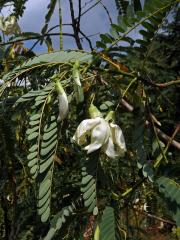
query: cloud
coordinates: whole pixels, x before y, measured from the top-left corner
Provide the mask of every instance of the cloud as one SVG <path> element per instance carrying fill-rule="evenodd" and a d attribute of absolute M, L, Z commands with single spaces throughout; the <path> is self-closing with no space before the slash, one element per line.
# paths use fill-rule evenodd
<path fill-rule="evenodd" d="M 26 4 L 26 8 L 23 17 L 19 19 L 19 24 L 23 32 L 40 32 L 44 24 L 45 18 L 47 11 L 47 7 L 50 1 L 51 0 L 28 0 Z M 106 12 L 100 3 L 97 6 L 82 17 L 81 22 L 81 30 L 87 35 L 92 35 L 98 33 L 103 33 L 109 31 L 110 23 Z M 70 14 L 69 1 L 67 0 L 62 1 L 62 11 L 63 23 L 71 23 L 71 18 Z M 115 3 L 115 1 L 105 0 L 101 2 L 103 2 L 107 7 L 114 22 L 116 22 L 117 14 Z M 64 37 L 64 47 L 69 49 L 76 48 L 75 42 L 73 38 L 68 37 Z M 49 27 L 55 26 L 59 24 L 58 5 L 56 8 L 49 25 Z M 55 49 L 59 48 L 59 37 L 53 37 L 53 44 Z M 46 47 L 37 45 L 35 50 L 39 52 L 46 51 Z M 78 12 L 78 0 L 73 0 L 75 11 L 76 17 Z M 72 32 L 72 27 L 63 27 L 64 32 Z M 98 38 L 98 35 L 91 38 L 94 45 Z M 82 43 L 85 48 L 88 49 L 88 43 L 84 40 Z M 31 41 L 25 43 L 27 47 L 33 46 Z M 83 5 L 90 0 L 82 0 L 82 5 Z M 8 9 L 4 10 L 5 15 L 9 14 Z M 52 31 L 57 33 L 58 28 Z M 90 4 L 85 6 L 87 7 L 83 11 L 88 8 Z M 93 0 L 91 5 L 97 1 Z"/>

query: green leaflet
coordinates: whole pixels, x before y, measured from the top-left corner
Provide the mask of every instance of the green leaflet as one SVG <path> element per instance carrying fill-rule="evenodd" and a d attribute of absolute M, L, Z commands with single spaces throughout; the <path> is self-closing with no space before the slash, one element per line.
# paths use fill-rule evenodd
<path fill-rule="evenodd" d="M 56 128 L 50 131 L 51 132 L 44 133 L 43 138 L 43 140 L 47 141 L 48 140 L 56 134 L 57 130 Z"/>
<path fill-rule="evenodd" d="M 53 142 L 55 141 L 53 140 L 56 140 L 58 136 L 56 133 L 51 139 L 47 141 L 43 141 L 41 144 L 42 149 L 43 148 L 46 148 L 48 146 Z"/>
<path fill-rule="evenodd" d="M 86 175 L 88 176 L 83 177 L 82 182 L 82 184 L 86 184 L 94 177 L 90 175 Z"/>
<path fill-rule="evenodd" d="M 42 173 L 50 167 L 53 163 L 53 156 L 51 156 L 48 160 L 44 161 L 41 165 L 40 163 L 40 173 Z"/>
<path fill-rule="evenodd" d="M 43 92 L 44 93 L 43 96 L 40 96 L 36 97 L 35 101 L 38 101 L 45 100 L 47 96 L 48 92 L 47 93 Z"/>
<path fill-rule="evenodd" d="M 160 192 L 163 193 L 164 196 L 170 211 L 173 219 L 175 220 L 178 227 L 180 227 L 180 185 L 173 180 L 166 177 L 161 177 L 155 182 L 157 182 L 159 189 Z"/>
<path fill-rule="evenodd" d="M 35 165 L 31 167 L 30 172 L 33 176 L 37 171 L 38 167 L 39 166 Z"/>
<path fill-rule="evenodd" d="M 93 193 L 96 186 L 95 185 L 95 181 L 94 184 L 91 185 L 87 191 L 85 191 L 85 194 L 84 192 L 83 197 L 85 200 L 89 198 Z"/>
<path fill-rule="evenodd" d="M 56 52 L 43 54 L 30 59 L 22 64 L 23 65 L 18 66 L 10 72 L 8 74 L 4 75 L 2 80 L 6 82 L 7 81 L 18 76 L 26 71 L 30 71 L 28 70 L 34 68 L 46 65 L 64 63 L 74 62 L 79 59 L 80 63 L 87 63 L 92 61 L 92 55 L 89 53 L 84 52 L 80 51 L 76 51 L 72 50 L 73 51 L 58 51 Z M 29 97 L 29 95 L 25 95 L 28 97 Z M 36 91 L 37 97 L 38 95 Z"/>
<path fill-rule="evenodd" d="M 45 148 L 41 148 L 40 154 L 42 155 L 40 156 L 45 156 L 46 155 L 50 152 L 52 151 L 50 150 L 53 150 L 57 143 L 56 138 L 55 141 L 53 141 L 50 145 Z"/>
<path fill-rule="evenodd" d="M 35 152 L 31 152 L 33 153 L 28 154 L 27 159 L 30 160 L 36 157 L 37 153 Z"/>
<path fill-rule="evenodd" d="M 38 159 L 39 158 L 35 158 L 31 160 L 28 162 L 28 167 L 30 167 L 30 168 L 34 166 L 36 163 L 37 165 Z"/>
<path fill-rule="evenodd" d="M 84 197 L 85 193 L 83 196 L 84 200 L 85 199 L 84 203 L 85 201 L 85 205 L 87 208 L 90 204 L 91 206 L 91 204 L 94 200 L 96 196 L 96 192 L 94 190 L 93 192 L 94 188 L 93 187 L 93 190 L 92 189 L 91 193 L 88 199 L 87 199 Z"/>
<path fill-rule="evenodd" d="M 50 228 L 50 231 L 49 229 L 48 233 L 44 239 L 45 240 L 51 240 L 55 234 L 56 233 L 56 229 L 54 228 Z M 60 229 L 61 228 L 61 224 L 59 228 Z"/>
<path fill-rule="evenodd" d="M 103 212 L 102 220 L 101 221 L 99 226 L 100 228 L 100 240 L 115 240 L 115 222 L 114 209 L 111 207 L 106 207 L 104 211 Z"/>
<path fill-rule="evenodd" d="M 47 210 L 47 208 L 49 208 L 49 205 L 50 205 L 50 199 L 49 199 L 48 194 L 45 195 L 46 198 L 47 198 L 46 202 L 40 208 L 38 208 L 38 214 L 41 215 Z M 48 197 L 48 198 L 47 197 Z M 44 199 L 44 198 L 43 198 Z"/>
<path fill-rule="evenodd" d="M 38 132 L 35 132 L 31 133 L 28 137 L 28 139 L 29 141 L 34 139 L 37 138 L 38 134 L 39 136 Z"/>
<path fill-rule="evenodd" d="M 39 120 L 35 120 L 37 121 L 31 121 L 30 120 L 29 125 L 34 126 L 39 124 Z"/>
<path fill-rule="evenodd" d="M 42 199 L 43 198 L 45 194 L 47 194 L 48 191 L 51 185 L 51 180 L 50 179 L 46 179 L 45 181 L 40 183 L 39 190 L 38 199 Z"/>
<path fill-rule="evenodd" d="M 70 216 L 73 212 L 73 209 L 71 205 L 70 206 L 64 207 L 61 211 L 57 213 L 51 221 L 51 225 L 49 230 L 47 234 L 43 240 L 51 240 L 57 231 L 62 227 L 63 223 L 67 222 L 66 221 L 66 218 Z"/>
<path fill-rule="evenodd" d="M 94 175 L 95 177 L 96 166 L 97 168 L 98 154 L 96 157 L 93 155 L 91 155 L 89 159 L 85 162 L 83 167 L 82 168 L 82 176 L 81 185 L 82 183 L 81 190 L 82 194 L 83 192 L 84 205 L 87 209 L 87 212 L 91 213 L 92 212 L 93 212 L 96 206 L 96 181 Z M 96 209 L 95 212 L 96 214 Z"/>
<path fill-rule="evenodd" d="M 41 116 L 40 114 L 35 114 L 30 117 L 30 121 L 38 120 Z"/>
<path fill-rule="evenodd" d="M 27 136 L 28 135 L 32 133 L 33 133 L 39 129 L 39 126 L 35 126 L 37 127 L 29 128 L 26 132 Z"/>
<path fill-rule="evenodd" d="M 43 214 L 42 213 L 41 220 L 42 222 L 46 222 L 48 220 L 50 213 L 50 208 L 49 206 Z"/>
<path fill-rule="evenodd" d="M 38 145 L 36 144 L 32 146 L 31 146 L 29 150 L 29 152 L 33 152 L 37 150 L 38 149 Z"/>
<path fill-rule="evenodd" d="M 41 101 L 36 101 L 35 104 L 36 107 L 45 102 L 43 101 L 45 100 L 39 100 Z"/>
<path fill-rule="evenodd" d="M 52 130 L 56 127 L 57 127 L 57 122 L 52 122 L 48 127 L 47 123 L 44 128 L 44 132 L 48 132 Z"/>
<path fill-rule="evenodd" d="M 49 189 L 47 193 L 43 198 L 38 201 L 38 207 L 40 208 L 46 203 L 49 198 L 49 196 L 51 193 L 51 189 Z"/>

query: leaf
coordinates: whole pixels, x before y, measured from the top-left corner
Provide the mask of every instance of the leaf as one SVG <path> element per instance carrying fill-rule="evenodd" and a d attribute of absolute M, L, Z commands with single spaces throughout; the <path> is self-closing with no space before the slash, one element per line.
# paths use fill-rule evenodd
<path fill-rule="evenodd" d="M 41 220 L 42 222 L 46 222 L 48 220 L 50 213 L 50 208 L 49 206 L 43 214 L 42 213 Z"/>
<path fill-rule="evenodd" d="M 102 219 L 99 226 L 100 230 L 100 240 L 115 240 L 115 222 L 114 209 L 111 207 L 107 207 L 106 205 L 105 211 L 104 209 Z"/>
<path fill-rule="evenodd" d="M 28 153 L 27 159 L 30 160 L 36 157 L 37 156 L 37 152 L 33 152 L 29 154 Z"/>
<path fill-rule="evenodd" d="M 42 173 L 46 170 L 52 165 L 53 161 L 53 157 L 52 155 L 49 159 L 44 162 L 45 163 L 40 164 L 40 173 Z"/>
<path fill-rule="evenodd" d="M 51 18 L 55 8 L 57 1 L 58 0 L 51 0 L 47 8 L 48 8 L 48 11 L 45 17 L 45 24 L 41 31 L 43 35 L 45 33 L 46 33 L 48 26 L 48 24 Z"/>
<path fill-rule="evenodd" d="M 38 198 L 41 199 L 42 199 L 49 189 L 51 185 L 51 180 L 50 179 L 46 179 L 46 180 L 40 183 L 39 189 L 39 193 Z"/>
<path fill-rule="evenodd" d="M 56 133 L 51 139 L 47 141 L 43 141 L 41 144 L 42 149 L 43 148 L 46 148 L 48 146 L 56 139 L 57 139 L 58 135 Z"/>
<path fill-rule="evenodd" d="M 26 132 L 26 134 L 29 135 L 35 132 L 39 129 L 39 126 L 35 126 L 37 127 L 29 128 Z M 38 122 L 39 122 L 39 121 L 38 120 Z"/>
<path fill-rule="evenodd" d="M 48 140 L 56 134 L 57 130 L 56 128 L 52 130 L 51 131 L 46 133 L 46 131 L 43 136 L 43 141 L 47 141 Z"/>
<path fill-rule="evenodd" d="M 35 114 L 30 117 L 30 121 L 38 120 L 41 116 L 40 114 Z"/>
<path fill-rule="evenodd" d="M 30 167 L 30 168 L 34 166 L 36 163 L 37 165 L 38 159 L 39 158 L 35 158 L 31 160 L 28 162 L 28 167 Z"/>
<path fill-rule="evenodd" d="M 53 150 L 57 143 L 56 139 L 55 141 L 53 141 L 50 145 L 45 148 L 41 148 L 41 153 L 40 151 L 41 156 L 45 156 L 46 155 L 50 152 L 52 151 L 50 150 Z"/>
<path fill-rule="evenodd" d="M 37 150 L 38 149 L 38 145 L 36 144 L 34 144 L 34 145 L 30 147 L 29 152 L 33 152 Z"/>
<path fill-rule="evenodd" d="M 81 63 L 86 63 L 91 62 L 93 58 L 91 54 L 81 51 L 77 51 L 71 50 L 69 51 L 60 51 L 49 53 L 39 55 L 26 61 L 22 64 L 18 66 L 11 71 L 7 74 L 4 75 L 2 79 L 5 83 L 6 82 L 15 78 L 23 73 L 23 74 L 30 69 L 37 68 L 38 66 L 38 68 L 45 65 L 56 64 L 74 62 L 77 60 Z M 25 98 L 29 98 L 33 97 L 38 96 L 38 91 L 32 91 L 22 97 Z"/>
<path fill-rule="evenodd" d="M 163 194 L 165 198 L 164 200 L 167 202 L 169 209 L 172 215 L 172 218 L 175 220 L 178 227 L 180 226 L 180 185 L 173 180 L 166 177 L 161 177 L 155 182 L 157 182 L 159 189 L 160 192 L 163 193 Z"/>
<path fill-rule="evenodd" d="M 36 138 L 37 138 L 38 134 L 38 132 L 35 132 L 31 133 L 28 137 L 29 142 L 30 141 Z"/>

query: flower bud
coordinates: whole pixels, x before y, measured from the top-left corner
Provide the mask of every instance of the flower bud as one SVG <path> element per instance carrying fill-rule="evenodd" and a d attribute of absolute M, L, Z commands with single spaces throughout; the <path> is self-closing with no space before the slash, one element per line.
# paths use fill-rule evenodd
<path fill-rule="evenodd" d="M 91 102 L 89 109 L 89 114 L 91 118 L 102 117 L 102 114 L 101 113 L 96 106 L 92 103 Z"/>

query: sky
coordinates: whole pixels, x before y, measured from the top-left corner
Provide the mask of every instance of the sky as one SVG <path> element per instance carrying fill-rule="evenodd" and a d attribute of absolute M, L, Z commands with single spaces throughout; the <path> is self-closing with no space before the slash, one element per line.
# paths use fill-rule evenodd
<path fill-rule="evenodd" d="M 26 4 L 26 8 L 22 18 L 19 19 L 19 24 L 22 32 L 36 32 L 40 33 L 45 21 L 45 16 L 47 12 L 47 7 L 50 1 L 51 0 L 28 0 Z M 109 32 L 110 22 L 106 12 L 100 3 L 97 6 L 82 17 L 81 26 L 81 30 L 87 35 L 98 34 L 90 38 L 91 39 L 94 47 L 96 41 L 99 37 L 99 34 Z M 112 19 L 115 24 L 117 21 L 117 11 L 115 1 L 109 0 L 102 0 L 103 3 L 107 8 L 110 13 Z M 62 11 L 63 23 L 71 23 L 70 13 L 69 8 L 69 0 L 61 0 L 62 6 Z M 63 41 L 65 49 L 73 49 L 77 48 L 73 38 L 69 37 L 64 37 Z M 49 28 L 58 24 L 59 22 L 58 7 L 57 5 L 49 26 Z M 58 50 L 59 46 L 59 37 L 53 37 L 53 45 L 54 49 Z M 48 49 L 44 46 L 37 45 L 34 51 L 37 52 L 44 52 Z M 92 2 L 91 4 L 87 4 L 83 10 L 88 8 L 98 0 L 91 1 L 89 0 L 82 0 L 82 4 L 84 7 L 85 3 Z M 8 7 L 2 11 L 5 16 L 6 16 L 12 13 L 12 8 Z M 72 28 L 65 26 L 62 31 L 72 33 Z M 76 14 L 77 14 L 78 4 L 78 0 L 73 0 L 74 5 Z M 83 47 L 88 50 L 89 46 L 86 40 L 83 40 Z M 30 41 L 25 43 L 25 47 L 31 47 L 34 41 Z M 58 29 L 52 31 L 54 32 L 58 31 Z"/>

